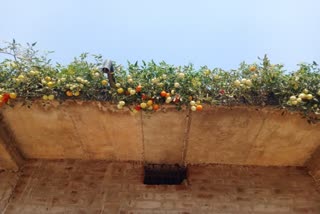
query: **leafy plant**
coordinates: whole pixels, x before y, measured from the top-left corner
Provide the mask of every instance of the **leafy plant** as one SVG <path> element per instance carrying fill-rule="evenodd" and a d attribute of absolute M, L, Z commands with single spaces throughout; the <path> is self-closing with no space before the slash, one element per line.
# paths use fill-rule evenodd
<path fill-rule="evenodd" d="M 48 56 L 49 52 L 41 54 L 35 49 L 36 43 L 23 46 L 14 40 L 10 43 L 5 43 L 0 52 L 6 57 L 0 63 L 0 106 L 16 98 L 28 103 L 40 98 L 46 101 L 72 99 L 107 101 L 118 105 L 119 110 L 126 106 L 135 106 L 135 110 L 156 111 L 163 104 L 175 105 L 179 110 L 184 106 L 190 106 L 191 110 L 202 110 L 202 103 L 217 105 L 253 105 L 264 106 L 269 105 L 290 110 L 303 112 L 309 118 L 315 119 L 314 115 L 319 114 L 320 82 L 320 69 L 316 63 L 306 64 L 300 64 L 298 71 L 286 72 L 282 64 L 272 64 L 266 55 L 258 63 L 248 64 L 242 62 L 238 69 L 228 71 L 218 68 L 209 69 L 206 65 L 196 70 L 193 65 L 179 66 L 170 65 L 164 62 L 159 63 L 142 61 L 141 65 L 137 62 L 128 64 L 126 68 L 121 65 L 114 64 L 115 69 L 114 76 L 116 83 L 116 88 L 109 86 L 107 76 L 100 71 L 103 59 L 101 55 L 91 55 L 84 53 L 67 65 L 57 64 L 53 66 Z"/>

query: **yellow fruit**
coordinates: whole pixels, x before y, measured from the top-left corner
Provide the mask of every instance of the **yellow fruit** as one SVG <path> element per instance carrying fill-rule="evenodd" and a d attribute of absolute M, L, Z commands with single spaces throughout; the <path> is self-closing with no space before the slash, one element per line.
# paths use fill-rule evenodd
<path fill-rule="evenodd" d="M 48 100 L 54 100 L 55 96 L 51 94 L 51 95 L 48 96 Z"/>
<path fill-rule="evenodd" d="M 72 94 L 75 96 L 79 96 L 80 94 L 79 90 L 78 92 L 77 90 L 76 92 Z"/>
<path fill-rule="evenodd" d="M 235 80 L 234 83 L 235 86 L 239 87 L 241 83 L 239 80 Z"/>
<path fill-rule="evenodd" d="M 197 105 L 196 104 L 195 101 L 190 101 L 190 105 L 193 106 Z"/>
<path fill-rule="evenodd" d="M 105 84 L 106 86 L 108 82 L 107 81 L 107 80 L 103 80 L 102 79 L 101 84 L 105 86 Z"/>
<path fill-rule="evenodd" d="M 291 101 L 292 106 L 293 105 L 297 105 L 298 104 L 297 100 L 293 100 L 295 101 Z"/>
<path fill-rule="evenodd" d="M 304 93 L 300 93 L 298 97 L 302 99 L 305 99 L 306 98 L 306 94 Z"/>
<path fill-rule="evenodd" d="M 308 92 L 308 89 L 304 89 L 303 92 L 304 94 L 308 94 L 309 90 Z"/>
<path fill-rule="evenodd" d="M 152 100 L 148 100 L 147 103 L 148 106 L 152 106 L 153 102 Z"/>
<path fill-rule="evenodd" d="M 23 75 L 19 75 L 18 78 L 18 79 L 23 80 L 24 78 L 24 76 Z"/>
<path fill-rule="evenodd" d="M 245 81 L 245 84 L 249 86 L 253 85 L 252 84 L 251 79 L 250 81 L 249 79 Z"/>
<path fill-rule="evenodd" d="M 0 101 L 2 101 L 3 95 L 0 95 Z"/>
<path fill-rule="evenodd" d="M 297 98 L 296 100 L 299 104 L 300 102 L 301 104 L 302 100 L 301 98 Z"/>
<path fill-rule="evenodd" d="M 48 96 L 47 95 L 43 95 L 42 99 L 44 100 L 48 100 Z"/>
<path fill-rule="evenodd" d="M 147 103 L 144 103 L 144 102 L 140 104 L 140 106 L 143 110 L 144 109 L 147 107 Z"/>
<path fill-rule="evenodd" d="M 55 84 L 51 81 L 49 81 L 47 84 L 48 87 L 51 87 Z"/>
<path fill-rule="evenodd" d="M 310 100 L 313 99 L 313 95 L 311 94 L 307 94 L 306 97 L 306 99 Z"/>
<path fill-rule="evenodd" d="M 118 94 L 122 94 L 124 91 L 124 89 L 122 88 L 118 88 L 117 91 Z"/>
<path fill-rule="evenodd" d="M 197 109 L 197 107 L 195 106 L 191 106 L 191 110 L 194 111 L 198 110 Z"/>
<path fill-rule="evenodd" d="M 48 76 L 46 77 L 45 78 L 46 81 L 51 81 L 51 77 Z"/>
<path fill-rule="evenodd" d="M 130 92 L 130 95 L 132 95 L 136 94 L 136 91 L 132 89 L 128 92 Z"/>
<path fill-rule="evenodd" d="M 296 96 L 291 96 L 290 99 L 292 101 L 296 100 Z"/>
<path fill-rule="evenodd" d="M 16 99 L 17 98 L 17 94 L 15 93 L 10 93 L 9 95 L 11 99 Z"/>

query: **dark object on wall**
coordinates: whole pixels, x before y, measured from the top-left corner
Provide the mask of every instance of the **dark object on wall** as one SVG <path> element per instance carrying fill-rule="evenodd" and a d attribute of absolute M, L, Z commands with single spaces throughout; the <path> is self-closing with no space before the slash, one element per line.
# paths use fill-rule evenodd
<path fill-rule="evenodd" d="M 107 74 L 110 86 L 114 88 L 115 88 L 115 83 L 114 72 L 114 68 L 111 60 L 105 60 L 102 66 L 102 72 Z"/>
<path fill-rule="evenodd" d="M 187 180 L 187 168 L 183 166 L 179 166 L 178 164 L 173 165 L 163 164 L 146 164 L 144 167 L 144 184 L 151 185 L 178 185 L 182 183 L 186 178 Z"/>

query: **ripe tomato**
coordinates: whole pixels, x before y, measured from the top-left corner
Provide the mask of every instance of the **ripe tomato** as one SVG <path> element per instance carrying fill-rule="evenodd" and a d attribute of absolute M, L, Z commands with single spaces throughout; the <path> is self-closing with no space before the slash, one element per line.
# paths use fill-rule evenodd
<path fill-rule="evenodd" d="M 68 91 L 67 90 L 66 95 L 70 97 L 74 95 L 73 94 L 72 91 Z"/>
<path fill-rule="evenodd" d="M 154 104 L 153 106 L 153 110 L 156 111 L 159 109 L 159 105 L 158 104 Z"/>
<path fill-rule="evenodd" d="M 197 105 L 196 108 L 197 111 L 202 111 L 203 107 L 202 105 Z"/>
<path fill-rule="evenodd" d="M 141 92 L 142 88 L 141 84 L 140 86 L 139 84 L 136 88 L 136 92 Z"/>
<path fill-rule="evenodd" d="M 162 96 L 160 97 L 166 97 L 167 95 L 166 91 L 161 91 L 160 95 Z"/>

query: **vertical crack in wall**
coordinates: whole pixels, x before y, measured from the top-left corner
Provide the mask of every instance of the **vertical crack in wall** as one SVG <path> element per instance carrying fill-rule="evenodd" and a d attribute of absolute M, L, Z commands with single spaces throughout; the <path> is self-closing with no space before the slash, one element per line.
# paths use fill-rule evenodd
<path fill-rule="evenodd" d="M 141 129 L 142 145 L 142 155 L 141 153 L 142 157 L 142 162 L 145 163 L 145 145 L 144 136 L 143 121 L 143 116 L 142 112 L 140 112 L 141 124 Z"/>
<path fill-rule="evenodd" d="M 90 159 L 90 155 L 88 151 L 85 147 L 80 136 L 78 132 L 78 128 L 76 122 L 72 116 L 70 115 L 71 120 L 74 127 L 74 129 L 76 133 L 77 137 L 78 135 L 77 141 L 78 141 L 82 151 L 83 151 L 83 154 L 86 159 Z"/>
<path fill-rule="evenodd" d="M 186 123 L 187 124 L 186 127 L 184 136 L 182 152 L 182 163 L 185 167 L 187 163 L 186 162 L 186 158 L 188 150 L 189 137 L 190 127 L 191 127 L 192 113 L 190 109 L 189 109 L 187 114 Z"/>

